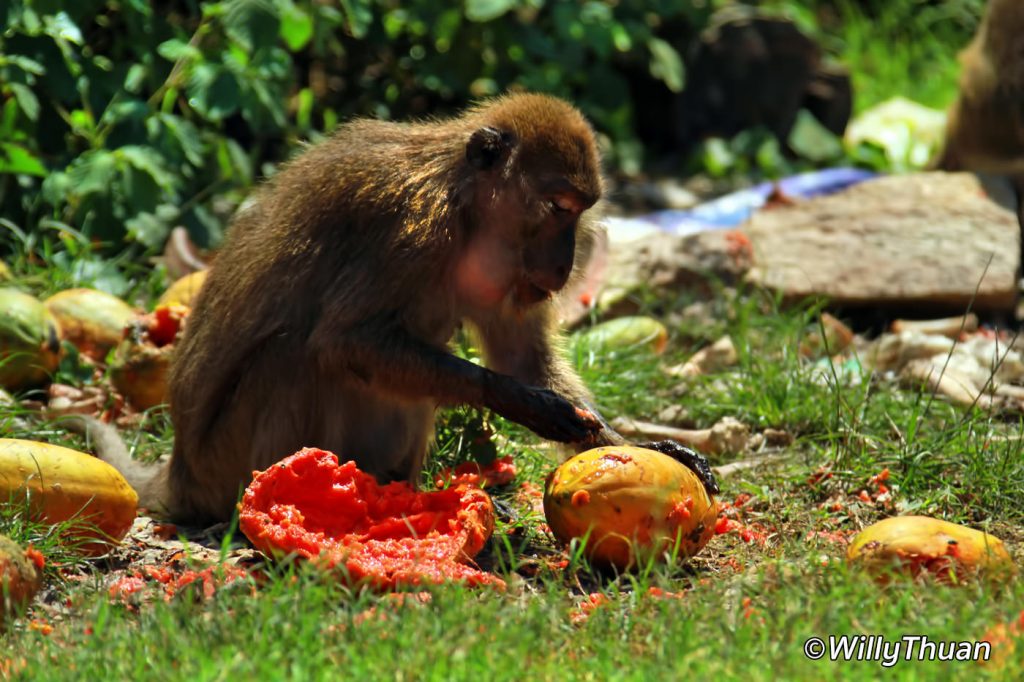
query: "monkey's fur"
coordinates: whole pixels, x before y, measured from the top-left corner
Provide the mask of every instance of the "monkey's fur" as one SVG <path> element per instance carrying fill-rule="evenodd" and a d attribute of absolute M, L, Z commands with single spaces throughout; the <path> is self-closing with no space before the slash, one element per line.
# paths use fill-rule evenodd
<path fill-rule="evenodd" d="M 1019 205 L 1024 199 L 1021 194 L 1024 189 L 1024 3 L 1020 0 L 990 0 L 981 23 L 971 43 L 960 53 L 961 71 L 958 97 L 949 112 L 944 148 L 935 166 L 944 170 L 966 170 L 1010 176 L 1017 192 Z"/>
<path fill-rule="evenodd" d="M 493 100 L 445 122 L 401 123 L 360 120 L 344 125 L 329 139 L 302 152 L 257 192 L 253 203 L 239 213 L 190 317 L 172 366 L 169 403 L 176 437 L 170 462 L 148 467 L 134 462 L 124 450 L 99 443 L 101 454 L 123 471 L 146 505 L 180 521 L 207 522 L 227 519 L 250 476 L 304 446 L 324 447 L 384 480 L 417 478 L 432 436 L 437 406 L 463 404 L 487 407 L 544 437 L 585 447 L 624 442 L 590 408 L 587 390 L 557 350 L 551 295 L 563 287 L 573 268 L 575 251 L 585 241 L 591 210 L 602 194 L 598 152 L 591 127 L 571 105 L 547 96 L 520 94 Z M 477 335 L 488 369 L 452 356 L 447 347 L 458 325 L 465 323 Z"/>

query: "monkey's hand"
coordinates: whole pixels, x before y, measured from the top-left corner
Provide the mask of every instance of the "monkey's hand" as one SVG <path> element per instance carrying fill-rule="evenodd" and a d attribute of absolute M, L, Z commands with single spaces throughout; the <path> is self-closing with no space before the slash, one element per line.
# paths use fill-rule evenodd
<path fill-rule="evenodd" d="M 695 451 L 672 440 L 661 441 L 638 444 L 638 446 L 660 452 L 669 456 L 685 465 L 694 472 L 703 484 L 710 496 L 721 492 L 714 475 L 706 458 Z"/>
<path fill-rule="evenodd" d="M 489 373 L 484 383 L 484 405 L 506 418 L 527 427 L 541 437 L 554 441 L 570 443 L 591 440 L 602 428 L 602 424 L 592 412 L 578 408 L 551 390 L 524 385 L 511 377 L 495 373 Z"/>

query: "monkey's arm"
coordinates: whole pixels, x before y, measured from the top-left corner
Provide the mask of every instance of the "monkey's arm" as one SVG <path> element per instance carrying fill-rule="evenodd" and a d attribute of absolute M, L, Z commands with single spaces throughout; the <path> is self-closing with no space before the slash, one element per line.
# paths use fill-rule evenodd
<path fill-rule="evenodd" d="M 592 412 L 601 423 L 601 431 L 584 441 L 575 443 L 578 451 L 604 445 L 621 445 L 629 442 L 609 426 L 592 405 L 591 397 L 581 380 L 550 341 L 556 337 L 549 317 L 550 312 L 535 311 L 535 315 L 513 320 L 495 319 L 477 328 L 489 366 L 517 378 L 526 383 L 547 387 Z M 638 446 L 655 450 L 672 457 L 694 471 L 711 494 L 718 494 L 719 488 L 706 458 L 691 449 L 669 440 L 641 443 Z"/>
<path fill-rule="evenodd" d="M 311 338 L 316 354 L 330 365 L 327 369 L 341 372 L 344 376 L 390 394 L 413 399 L 433 398 L 440 404 L 467 404 L 488 408 L 550 440 L 572 443 L 587 440 L 603 427 L 595 416 L 579 410 L 576 406 L 546 387 L 528 386 L 515 378 L 473 364 L 418 339 L 395 321 L 365 323 L 344 334 L 331 336 L 325 327 L 318 328 Z"/>
<path fill-rule="evenodd" d="M 526 384 L 546 388 L 593 414 L 600 424 L 600 430 L 585 439 L 574 442 L 578 451 L 604 445 L 626 444 L 626 440 L 609 426 L 594 406 L 592 397 L 577 374 L 555 346 L 556 333 L 550 309 L 537 309 L 525 315 L 498 316 L 474 323 L 474 329 L 482 346 L 487 364 L 493 370 L 513 377 Z"/>

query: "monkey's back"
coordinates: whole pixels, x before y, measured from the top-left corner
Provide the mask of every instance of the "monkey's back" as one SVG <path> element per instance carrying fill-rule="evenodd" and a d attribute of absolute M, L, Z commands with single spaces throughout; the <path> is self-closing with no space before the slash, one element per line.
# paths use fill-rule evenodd
<path fill-rule="evenodd" d="M 361 378 L 342 375 L 321 363 L 323 338 L 347 333 L 358 325 L 408 307 L 409 299 L 443 274 L 446 267 L 445 236 L 431 233 L 459 207 L 436 194 L 436 186 L 453 182 L 431 176 L 452 166 L 450 160 L 436 159 L 461 144 L 456 135 L 449 141 L 416 139 L 421 130 L 410 125 L 362 121 L 345 126 L 329 140 L 307 150 L 284 167 L 237 216 L 191 314 L 170 373 L 170 407 L 176 435 L 170 473 L 172 495 L 182 501 L 184 514 L 215 518 L 230 514 L 240 482 L 247 480 L 254 468 L 263 468 L 305 445 L 364 451 L 361 463 L 374 474 L 373 456 L 388 447 L 394 459 L 409 459 L 413 450 L 424 450 L 432 429 L 433 406 L 386 399 L 360 386 Z M 453 320 L 433 320 L 438 339 L 451 337 Z M 367 442 L 366 433 L 380 433 L 379 442 Z"/>

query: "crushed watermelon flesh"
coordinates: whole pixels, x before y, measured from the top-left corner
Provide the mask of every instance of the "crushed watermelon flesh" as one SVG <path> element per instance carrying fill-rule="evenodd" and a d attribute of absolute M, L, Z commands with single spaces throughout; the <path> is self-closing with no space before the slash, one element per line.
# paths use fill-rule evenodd
<path fill-rule="evenodd" d="M 488 494 L 478 488 L 462 485 L 435 492 L 420 492 L 407 482 L 380 484 L 350 461 L 340 465 L 335 454 L 315 448 L 305 448 L 261 472 L 256 472 L 240 503 L 240 528 L 256 548 L 272 556 L 296 555 L 330 568 L 342 568 L 352 582 L 365 582 L 383 590 L 434 583 L 453 582 L 504 587 L 504 581 L 469 564 L 493 532 L 495 510 Z"/>

